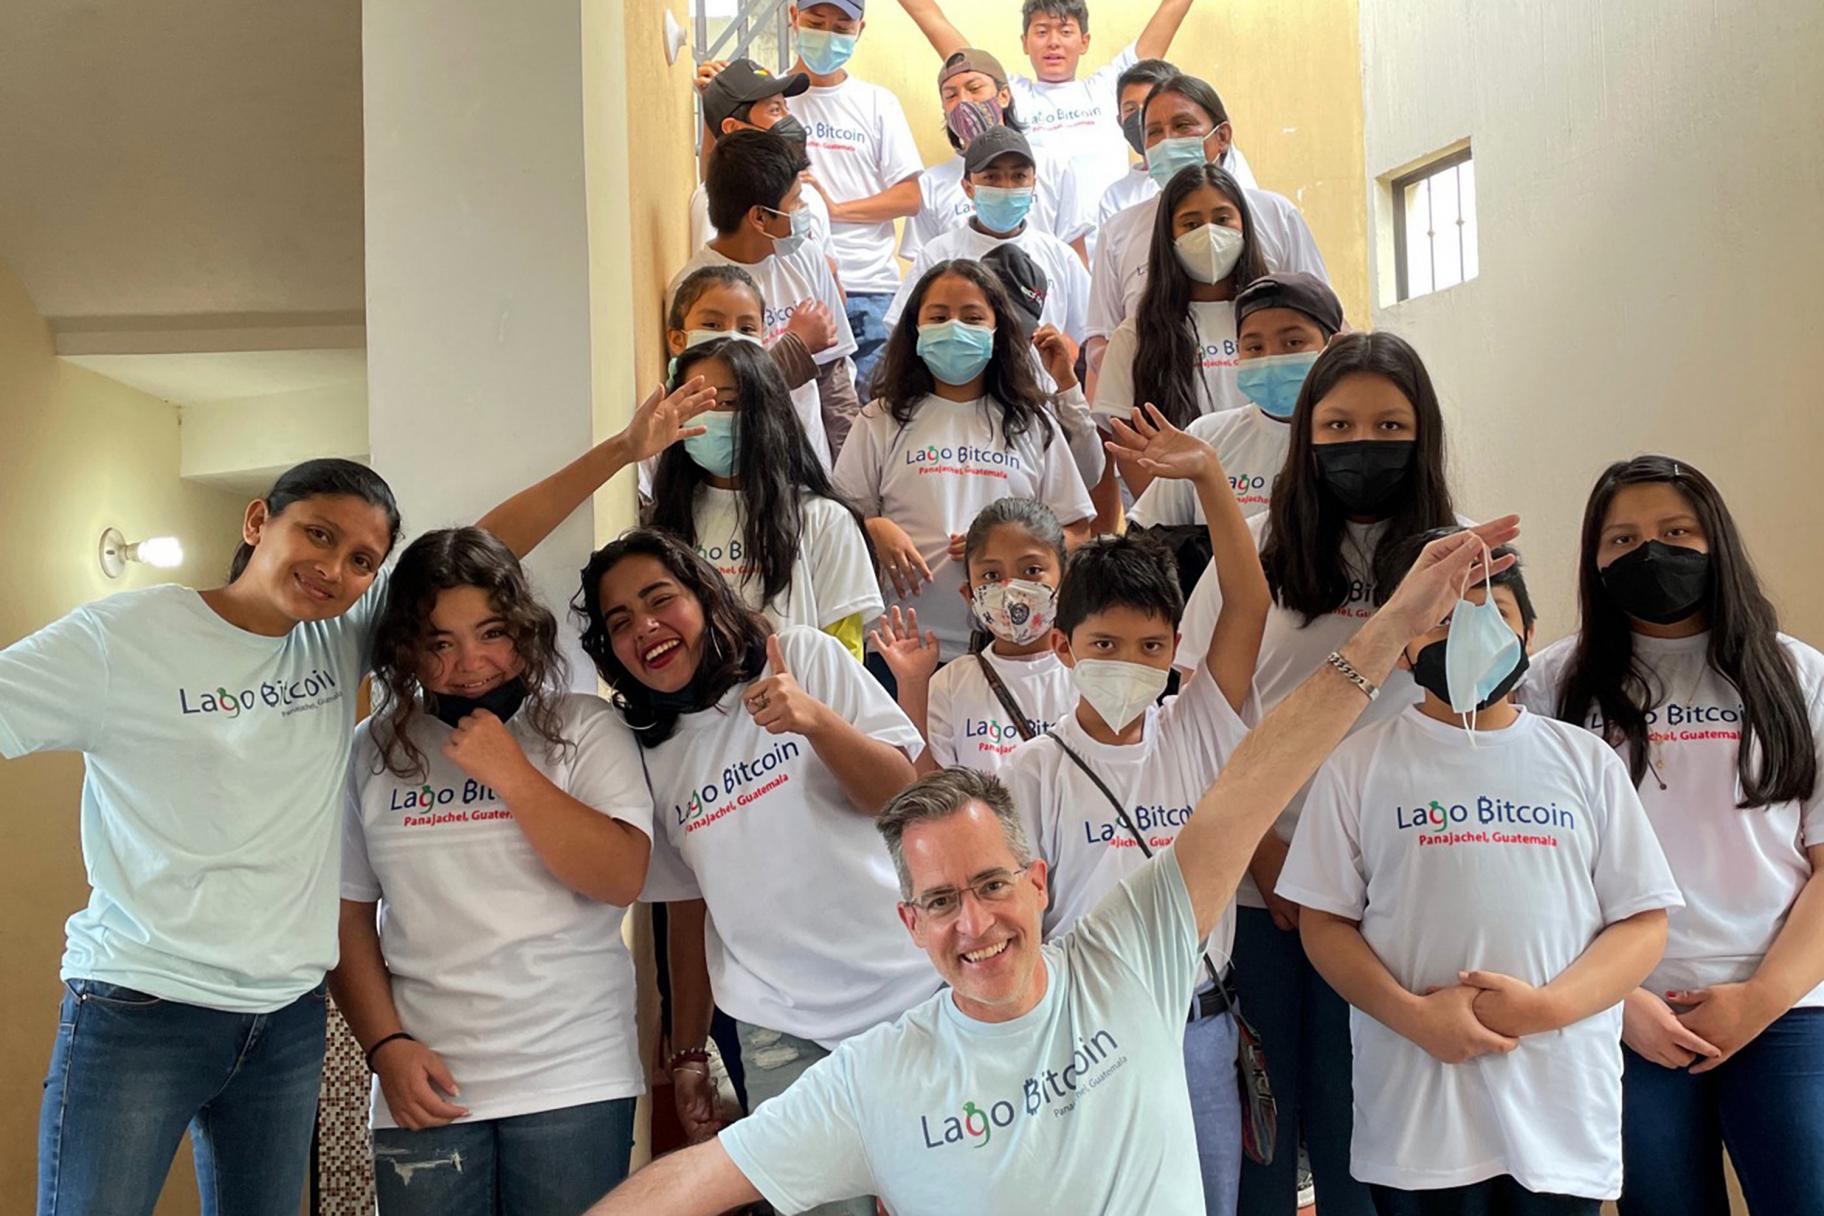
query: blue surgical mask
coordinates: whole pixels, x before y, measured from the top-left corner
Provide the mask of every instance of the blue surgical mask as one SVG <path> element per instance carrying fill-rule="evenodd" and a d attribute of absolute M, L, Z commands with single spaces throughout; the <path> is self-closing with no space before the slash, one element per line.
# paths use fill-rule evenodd
<path fill-rule="evenodd" d="M 686 335 L 685 350 L 690 349 L 711 341 L 721 339 L 734 339 L 763 345 L 758 337 L 752 334 L 733 331 L 687 330 Z M 675 388 L 679 356 L 674 356 L 668 361 L 667 376 L 668 386 Z"/>
<path fill-rule="evenodd" d="M 698 416 L 692 423 L 706 428 L 703 434 L 688 437 L 683 442 L 684 450 L 696 464 L 710 474 L 725 478 L 733 476 L 736 464 L 738 433 L 737 415 L 732 411 L 711 411 Z"/>
<path fill-rule="evenodd" d="M 1205 147 L 1206 136 L 1185 136 L 1164 139 L 1146 149 L 1147 170 L 1155 184 L 1163 189 L 1177 173 L 1188 167 L 1199 166 L 1209 162 Z"/>
<path fill-rule="evenodd" d="M 1031 187 L 1006 187 L 974 186 L 974 207 L 977 218 L 984 227 L 994 232 L 1011 232 L 1023 223 L 1034 201 L 1035 189 Z"/>
<path fill-rule="evenodd" d="M 966 384 L 982 373 L 993 355 L 994 328 L 965 324 L 955 319 L 919 327 L 916 352 L 936 379 L 950 385 Z"/>
<path fill-rule="evenodd" d="M 801 206 L 795 210 L 787 212 L 772 208 L 764 208 L 775 215 L 787 217 L 791 230 L 787 237 L 772 237 L 774 255 L 785 257 L 795 253 L 812 234 L 812 222 L 808 210 Z"/>
<path fill-rule="evenodd" d="M 1300 352 L 1239 361 L 1237 368 L 1237 388 L 1269 416 L 1283 421 L 1291 418 L 1304 381 L 1318 357 L 1317 352 Z"/>
<path fill-rule="evenodd" d="M 1447 698 L 1454 713 L 1461 715 L 1473 741 L 1474 716 L 1510 691 L 1527 667 L 1527 658 L 1521 640 L 1501 614 L 1499 605 L 1492 593 L 1492 580 L 1485 578 L 1485 601 L 1478 605 L 1461 598 L 1453 611 L 1445 644 L 1444 661 Z"/>
<path fill-rule="evenodd" d="M 844 66 L 854 52 L 858 35 L 811 29 L 798 29 L 797 34 L 798 50 L 806 66 L 819 76 L 833 74 Z"/>

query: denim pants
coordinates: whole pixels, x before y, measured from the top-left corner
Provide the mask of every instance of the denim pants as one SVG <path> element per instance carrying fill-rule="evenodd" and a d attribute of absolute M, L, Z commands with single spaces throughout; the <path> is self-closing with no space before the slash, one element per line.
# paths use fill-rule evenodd
<path fill-rule="evenodd" d="M 491 1120 L 454 1123 L 431 1129 L 380 1128 L 374 1131 L 375 1179 L 380 1216 L 577 1216 L 628 1176 L 636 1099 L 628 1097 Z"/>
<path fill-rule="evenodd" d="M 1244 1216 L 1290 1216 L 1296 1210 L 1296 1162 L 1301 1138 L 1307 1147 L 1322 1216 L 1370 1216 L 1374 1209 L 1367 1188 L 1348 1173 L 1352 1130 L 1352 1058 L 1348 1007 L 1307 960 L 1297 933 L 1278 929 L 1265 909 L 1239 907 L 1234 955 L 1241 1008 L 1260 1035 L 1278 1111 L 1276 1153 L 1269 1166 L 1243 1160 L 1238 1211 Z"/>
<path fill-rule="evenodd" d="M 1599 1216 L 1601 1202 L 1597 1199 L 1529 1191 L 1510 1176 L 1503 1175 L 1474 1184 L 1430 1190 L 1410 1191 L 1377 1185 L 1370 1188 L 1377 1216 Z M 1717 1213 L 1728 1212 L 1725 1204 Z"/>
<path fill-rule="evenodd" d="M 1624 1186 L 1618 1206 L 1623 1216 L 1705 1216 L 1728 1211 L 1722 1156 L 1726 1147 L 1750 1212 L 1757 1216 L 1824 1211 L 1824 1008 L 1800 1008 L 1787 1012 L 1719 1068 L 1700 1074 L 1664 1068 L 1624 1048 L 1623 1109 Z"/>
<path fill-rule="evenodd" d="M 325 1049 L 326 1000 L 322 986 L 275 1012 L 248 1015 L 203 1008 L 92 980 L 68 980 L 42 1102 L 38 1149 L 38 1216 L 147 1216 L 152 1212 L 185 1129 L 190 1129 L 203 1216 L 296 1216 L 306 1179 Z"/>
<path fill-rule="evenodd" d="M 750 1112 L 783 1092 L 816 1062 L 831 1054 L 819 1044 L 784 1033 L 737 1021 Z M 873 1198 L 858 1197 L 803 1210 L 803 1216 L 875 1216 L 876 1208 Z"/>
<path fill-rule="evenodd" d="M 891 331 L 883 319 L 895 293 L 850 293 L 846 296 L 846 313 L 857 347 L 852 359 L 854 366 L 854 388 L 860 402 L 864 405 L 879 394 L 873 390 L 869 380 L 883 353 Z"/>
<path fill-rule="evenodd" d="M 1235 1216 L 1242 1158 L 1242 1115 L 1236 1062 L 1239 1034 L 1233 1015 L 1226 1011 L 1188 1023 L 1184 1035 L 1185 1064 L 1202 1177 L 1206 1216 Z"/>

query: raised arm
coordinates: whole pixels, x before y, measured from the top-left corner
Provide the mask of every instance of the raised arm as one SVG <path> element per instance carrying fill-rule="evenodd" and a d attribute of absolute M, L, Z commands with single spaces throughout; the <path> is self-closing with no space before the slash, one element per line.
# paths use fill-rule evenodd
<path fill-rule="evenodd" d="M 1160 4 L 1137 38 L 1135 44 L 1136 53 L 1139 59 L 1165 58 L 1176 35 L 1191 6 L 1191 0 L 1161 0 Z"/>
<path fill-rule="evenodd" d="M 1233 493 L 1231 483 L 1211 445 L 1171 424 L 1153 404 L 1134 410 L 1131 423 L 1114 418 L 1110 450 L 1128 455 L 1151 477 L 1190 480 L 1205 514 L 1222 602 L 1203 661 L 1232 707 L 1239 712 L 1248 699 L 1271 599 L 1255 543 Z"/>
<path fill-rule="evenodd" d="M 589 1210 L 584 1216 L 711 1216 L 761 1200 L 761 1194 L 737 1168 L 717 1139 L 661 1158 L 639 1171 Z"/>
<path fill-rule="evenodd" d="M 936 0 L 901 0 L 901 5 L 930 43 L 941 59 L 946 59 L 953 53 L 970 45 L 963 33 L 949 20 Z"/>
<path fill-rule="evenodd" d="M 1195 913 L 1199 934 L 1209 934 L 1232 896 L 1261 835 L 1347 732 L 1369 701 L 1362 690 L 1333 665 L 1325 663 L 1278 706 L 1246 738 L 1198 805 L 1174 846 Z M 1465 576 L 1481 577 L 1484 548 L 1505 544 L 1518 535 L 1518 517 L 1509 516 L 1440 539 L 1428 545 L 1393 596 L 1342 648 L 1343 657 L 1361 677 L 1379 686 L 1411 640 L 1432 628 L 1450 610 Z M 1511 557 L 1494 561 L 1491 574 L 1511 566 Z"/>
<path fill-rule="evenodd" d="M 599 444 L 557 472 L 499 504 L 480 519 L 477 526 L 493 533 L 518 557 L 526 556 L 591 495 L 623 468 L 657 454 L 674 441 L 703 433 L 703 428 L 685 425 L 715 403 L 715 391 L 698 375 L 665 396 L 663 387 L 655 388 L 636 410 L 626 429 Z"/>

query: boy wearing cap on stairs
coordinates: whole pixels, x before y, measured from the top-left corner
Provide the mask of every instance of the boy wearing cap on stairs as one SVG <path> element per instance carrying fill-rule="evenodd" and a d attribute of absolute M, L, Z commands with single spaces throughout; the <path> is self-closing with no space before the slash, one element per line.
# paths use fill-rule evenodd
<path fill-rule="evenodd" d="M 824 196 L 831 220 L 830 252 L 835 259 L 846 300 L 847 317 L 856 342 L 855 378 L 863 393 L 889 335 L 883 316 L 900 280 L 893 221 L 914 215 L 922 204 L 917 179 L 924 168 L 899 100 L 886 89 L 854 78 L 844 69 L 865 27 L 865 0 L 820 0 L 787 8 L 799 53 L 792 71 L 806 73 L 811 87 L 787 101 L 792 114 L 806 128 L 812 187 Z"/>
<path fill-rule="evenodd" d="M 1042 319 L 1078 342 L 1086 322 L 1089 275 L 1073 250 L 1058 238 L 1035 228 L 1028 218 L 1036 193 L 1037 161 L 1025 135 L 1009 126 L 994 126 L 974 137 L 964 155 L 964 191 L 974 205 L 974 214 L 966 224 L 936 236 L 921 249 L 884 315 L 888 326 L 896 323 L 918 281 L 933 264 L 959 258 L 978 260 L 1001 244 L 1016 244 L 1043 269 L 1048 286 Z"/>
<path fill-rule="evenodd" d="M 704 124 L 704 141 L 699 163 L 704 173 L 716 142 L 731 131 L 747 129 L 772 130 L 800 153 L 801 171 L 809 172 L 805 127 L 790 113 L 786 98 L 801 95 L 811 84 L 804 72 L 777 76 L 750 59 L 741 58 L 705 66 L 699 71 L 698 84 Z M 802 199 L 809 227 L 808 241 L 827 254 L 830 232 L 829 208 L 816 189 L 805 189 Z M 707 186 L 700 180 L 690 199 L 691 241 L 693 248 L 707 243 L 716 234 L 709 219 Z"/>
<path fill-rule="evenodd" d="M 1033 348 L 1041 387 L 1052 393 L 1050 405 L 1086 487 L 1101 480 L 1106 458 L 1101 436 L 1075 371 L 1080 347 L 1055 326 L 1041 321 L 1049 293 L 1048 281 L 1042 268 L 1013 242 L 1003 242 L 978 260 L 995 274 L 1014 304 L 1013 319 Z"/>
<path fill-rule="evenodd" d="M 972 141 L 987 130 L 1003 125 L 1019 132 L 1025 129 L 1015 110 L 1004 69 L 993 55 L 975 48 L 964 48 L 950 55 L 939 69 L 937 80 L 947 139 L 956 155 L 926 169 L 919 179 L 922 204 L 919 212 L 904 224 L 900 248 L 902 258 L 916 259 L 924 243 L 967 222 L 974 213 L 974 203 L 962 187 L 965 175 L 964 154 Z M 1027 220 L 1035 229 L 1055 233 L 1060 199 L 1059 191 L 1067 174 L 1067 160 L 1035 148 L 1036 192 Z"/>

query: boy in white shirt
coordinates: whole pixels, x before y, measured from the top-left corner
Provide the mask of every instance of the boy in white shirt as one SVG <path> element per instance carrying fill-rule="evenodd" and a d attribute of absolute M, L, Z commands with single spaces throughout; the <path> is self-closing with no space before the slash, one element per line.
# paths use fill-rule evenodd
<path fill-rule="evenodd" d="M 809 77 L 802 73 L 776 76 L 750 59 L 736 59 L 723 64 L 707 64 L 698 78 L 705 139 L 699 160 L 706 174 L 709 155 L 723 136 L 737 130 L 771 130 L 801 154 L 801 173 L 809 170 L 805 128 L 791 115 L 786 98 L 799 95 L 809 88 Z M 810 224 L 809 241 L 826 252 L 830 235 L 828 207 L 814 187 L 803 192 L 803 202 Z M 715 234 L 709 219 L 707 185 L 700 180 L 690 199 L 691 246 L 705 245 Z"/>
<path fill-rule="evenodd" d="M 1059 586 L 1052 644 L 1080 694 L 1077 706 L 1048 732 L 1017 747 L 1001 772 L 1035 850 L 1049 868 L 1052 896 L 1043 924 L 1048 938 L 1065 932 L 1156 851 L 1172 846 L 1198 800 L 1248 730 L 1239 713 L 1247 704 L 1270 596 L 1253 542 L 1214 451 L 1152 413 L 1116 427 L 1119 441 L 1160 476 L 1186 479 L 1204 504 L 1220 580 L 1243 598 L 1213 633 L 1205 661 L 1162 706 L 1155 705 L 1169 674 L 1183 600 L 1175 572 L 1162 548 L 1132 537 L 1101 537 L 1074 550 Z M 1232 903 L 1207 941 L 1206 960 L 1219 972 L 1202 974 L 1183 1037 L 1206 1212 L 1230 1214 L 1235 1210 L 1241 1163 L 1241 1115 L 1234 1065 L 1238 1044 L 1227 965 L 1235 927 Z"/>
<path fill-rule="evenodd" d="M 799 54 L 793 70 L 808 75 L 811 88 L 789 100 L 791 112 L 807 130 L 807 148 L 812 168 L 811 183 L 827 203 L 831 225 L 830 252 L 836 261 L 855 341 L 855 378 L 863 393 L 889 334 L 882 317 L 901 276 L 895 252 L 894 220 L 916 215 L 922 202 L 917 179 L 924 168 L 899 100 L 886 89 L 854 78 L 844 69 L 865 26 L 865 0 L 822 0 L 788 7 Z"/>
<path fill-rule="evenodd" d="M 828 306 L 836 333 L 836 342 L 812 355 L 820 370 L 816 381 L 792 388 L 792 400 L 813 449 L 833 464 L 859 406 L 843 360 L 856 349 L 840 293 L 823 255 L 804 238 L 806 217 L 801 200 L 807 188 L 799 178 L 790 145 L 771 131 L 737 131 L 724 136 L 711 159 L 707 180 L 710 215 L 718 233 L 675 274 L 666 292 L 667 306 L 681 281 L 703 265 L 734 264 L 746 271 L 758 285 L 764 305 L 764 342 L 771 342 L 786 329 L 796 309 L 813 300 Z"/>
<path fill-rule="evenodd" d="M 1029 217 L 1037 196 L 1037 159 L 1025 135 L 1010 126 L 996 126 L 982 133 L 971 142 L 962 159 L 966 175 L 961 186 L 975 212 L 964 224 L 941 233 L 923 245 L 884 315 L 888 327 L 896 324 L 910 294 L 926 271 L 937 263 L 958 258 L 979 259 L 1000 245 L 1016 244 L 1043 269 L 1047 287 L 1041 319 L 1080 343 L 1086 316 L 1089 276 L 1081 261 L 1064 241 L 1036 227 Z"/>
<path fill-rule="evenodd" d="M 1622 761 L 1602 740 L 1573 726 L 1515 707 L 1509 694 L 1526 667 L 1534 613 L 1517 567 L 1468 590 L 1447 621 L 1409 644 L 1402 659 L 1426 694 L 1423 702 L 1344 741 L 1314 779 L 1277 891 L 1302 906 L 1300 929 L 1312 963 L 1352 1006 L 1354 1108 L 1351 1175 L 1369 1184 L 1381 1216 L 1490 1212 L 1590 1216 L 1621 1192 L 1621 1000 L 1651 972 L 1665 944 L 1667 911 L 1683 902 Z M 1457 528 L 1415 537 L 1382 556 L 1376 576 L 1396 584 L 1426 541 Z"/>
<path fill-rule="evenodd" d="M 1140 60 L 1164 57 L 1188 12 L 1191 0 L 1162 0 L 1134 42 L 1123 48 L 1109 64 L 1078 80 L 1079 62 L 1090 48 L 1089 15 L 1084 0 L 1025 0 L 1021 7 L 1022 47 L 1034 68 L 1034 78 L 1015 76 L 1008 83 L 1036 149 L 1057 151 L 1078 167 L 1077 189 L 1095 199 L 1126 172 L 1128 158 L 1119 120 L 1116 87 L 1117 76 Z M 937 0 L 901 0 L 902 5 L 941 56 L 948 56 L 970 42 L 947 18 Z"/>

